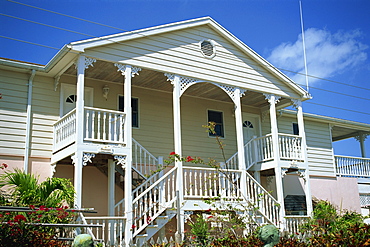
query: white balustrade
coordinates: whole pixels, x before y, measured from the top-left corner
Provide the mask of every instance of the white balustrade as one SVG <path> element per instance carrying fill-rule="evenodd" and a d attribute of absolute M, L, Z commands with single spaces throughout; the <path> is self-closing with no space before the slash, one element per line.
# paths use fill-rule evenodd
<path fill-rule="evenodd" d="M 257 151 L 257 157 L 256 162 L 265 162 L 273 159 L 273 147 L 272 136 L 273 135 L 269 134 L 268 135 L 254 139 L 255 144 Z"/>
<path fill-rule="evenodd" d="M 308 216 L 286 216 L 285 219 L 285 231 L 290 233 L 291 234 L 300 235 L 299 226 L 307 222 L 310 217 Z"/>
<path fill-rule="evenodd" d="M 291 160 L 302 160 L 302 143 L 301 145 L 302 138 L 298 136 L 294 135 L 283 134 L 279 134 L 279 151 L 280 159 Z"/>
<path fill-rule="evenodd" d="M 84 107 L 85 111 L 85 118 L 84 131 L 85 129 L 84 139 L 85 141 L 123 144 L 124 136 L 124 128 L 123 128 L 125 117 L 125 113 L 119 111 L 115 111 L 103 109 L 88 107 Z"/>
<path fill-rule="evenodd" d="M 87 223 L 85 224 L 93 226 L 89 229 L 91 235 L 93 235 L 96 239 L 100 239 L 104 240 L 106 246 L 124 246 L 124 234 L 126 221 L 125 217 L 118 217 L 112 216 L 114 217 L 104 216 L 98 216 L 94 217 L 84 217 L 83 220 Z M 93 227 L 95 225 L 102 225 L 102 228 Z"/>
<path fill-rule="evenodd" d="M 134 139 L 132 139 L 132 166 L 140 175 L 145 177 L 149 177 L 154 173 L 156 172 L 159 167 L 159 165 L 162 165 L 158 159 L 158 158 L 153 155 Z"/>
<path fill-rule="evenodd" d="M 252 207 L 258 209 L 259 213 L 264 217 L 265 223 L 269 223 L 278 226 L 280 222 L 280 205 L 276 199 L 267 191 L 248 173 L 246 173 L 246 185 L 247 196 Z"/>
<path fill-rule="evenodd" d="M 336 154 L 335 158 L 335 162 L 336 172 L 338 176 L 365 177 L 364 178 L 370 177 L 370 159 L 368 158 L 359 158 L 347 156 L 337 156 Z"/>
<path fill-rule="evenodd" d="M 54 135 L 53 142 L 53 150 L 54 152 L 61 149 L 62 148 L 69 145 L 75 141 L 76 127 L 76 110 L 74 109 L 64 116 L 53 125 L 53 131 Z"/>
<path fill-rule="evenodd" d="M 174 167 L 162 177 L 152 184 L 143 192 L 135 198 L 133 200 L 132 204 L 133 212 L 133 216 L 132 229 L 134 237 L 144 229 L 148 225 L 153 221 L 169 207 L 172 207 L 176 199 L 176 177 L 177 169 L 178 168 Z"/>
<path fill-rule="evenodd" d="M 230 170 L 228 169 L 221 172 L 213 168 L 189 167 L 183 167 L 184 191 L 184 197 L 189 199 L 210 198 L 220 197 L 220 198 L 228 200 L 233 200 L 241 197 L 240 192 L 240 180 L 241 172 L 236 170 Z"/>

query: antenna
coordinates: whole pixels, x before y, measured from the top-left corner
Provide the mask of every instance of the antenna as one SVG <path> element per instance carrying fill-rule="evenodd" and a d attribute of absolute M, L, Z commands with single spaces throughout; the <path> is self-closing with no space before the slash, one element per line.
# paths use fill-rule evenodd
<path fill-rule="evenodd" d="M 306 87 L 307 93 L 309 90 L 308 76 L 307 67 L 306 51 L 305 42 L 304 29 L 303 22 L 302 5 L 301 1 L 299 1 L 300 7 L 300 17 L 302 33 L 302 39 L 303 49 L 304 61 L 305 73 Z"/>

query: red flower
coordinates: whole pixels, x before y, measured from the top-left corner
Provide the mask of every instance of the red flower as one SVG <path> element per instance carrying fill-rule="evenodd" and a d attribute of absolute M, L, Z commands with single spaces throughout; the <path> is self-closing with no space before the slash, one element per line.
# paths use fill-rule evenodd
<path fill-rule="evenodd" d="M 211 215 L 206 218 L 208 219 L 213 218 L 213 216 Z"/>
<path fill-rule="evenodd" d="M 30 205 L 29 208 L 33 210 L 35 210 L 35 206 L 34 205 Z"/>
<path fill-rule="evenodd" d="M 19 222 L 23 220 L 23 221 L 27 221 L 26 220 L 25 216 L 21 215 L 17 215 L 14 217 L 14 221 L 16 222 Z"/>
<path fill-rule="evenodd" d="M 150 224 L 151 220 L 152 220 L 150 216 L 149 215 L 146 221 L 147 221 L 147 224 Z"/>
<path fill-rule="evenodd" d="M 133 224 L 131 228 L 133 229 L 136 228 L 135 224 L 134 226 Z"/>
<path fill-rule="evenodd" d="M 172 152 L 168 155 L 175 155 L 177 153 L 174 152 Z"/>
<path fill-rule="evenodd" d="M 191 156 L 189 156 L 186 158 L 186 162 L 190 162 L 194 160 Z"/>

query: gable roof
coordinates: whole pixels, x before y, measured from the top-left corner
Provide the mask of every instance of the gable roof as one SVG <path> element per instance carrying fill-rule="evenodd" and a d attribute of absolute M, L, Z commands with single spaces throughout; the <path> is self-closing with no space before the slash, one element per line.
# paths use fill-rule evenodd
<path fill-rule="evenodd" d="M 140 38 L 166 33 L 187 29 L 205 25 L 209 27 L 238 48 L 254 61 L 264 67 L 269 72 L 278 78 L 299 94 L 303 100 L 309 99 L 311 98 L 310 94 L 271 64 L 257 53 L 222 26 L 210 17 L 203 17 L 200 18 L 183 21 L 157 26 L 121 33 L 89 39 L 73 42 L 67 45 L 68 48 L 76 52 L 83 52 L 88 49 L 91 49 L 111 44 L 116 44 Z"/>
<path fill-rule="evenodd" d="M 262 57 L 236 37 L 210 17 L 199 18 L 162 25 L 132 31 L 94 38 L 73 42 L 70 43 L 61 48 L 57 54 L 44 66 L 32 65 L 29 63 L 15 62 L 3 60 L 0 59 L 0 64 L 12 66 L 25 69 L 35 69 L 40 72 L 46 73 L 50 76 L 57 77 L 61 75 L 75 60 L 78 55 L 86 51 L 112 44 L 122 44 L 123 42 L 130 41 L 141 38 L 149 37 L 155 35 L 162 34 L 204 26 L 205 26 L 211 29 L 238 49 L 257 64 L 265 69 L 269 73 L 275 77 L 298 95 L 303 101 L 311 98 L 310 94 Z"/>

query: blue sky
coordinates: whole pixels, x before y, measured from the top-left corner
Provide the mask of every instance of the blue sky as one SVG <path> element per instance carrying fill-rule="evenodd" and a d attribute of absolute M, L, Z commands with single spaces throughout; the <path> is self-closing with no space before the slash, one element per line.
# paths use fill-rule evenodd
<path fill-rule="evenodd" d="M 18 4 L 12 1 L 0 0 L 0 35 L 56 48 L 73 41 L 120 32 L 124 30 L 132 30 L 205 16 L 210 16 L 258 53 L 299 83 L 305 83 L 304 76 L 287 71 L 304 72 L 299 4 L 299 0 L 124 0 L 83 0 L 79 1 L 71 0 L 18 0 L 19 2 L 119 28 L 114 29 L 58 15 Z M 309 78 L 309 86 L 313 99 L 303 105 L 305 112 L 370 123 L 370 0 L 302 0 L 308 68 L 308 74 L 314 76 Z M 57 50 L 0 37 L 0 57 L 15 59 L 36 63 L 45 64 L 56 54 Z M 358 142 L 351 139 L 334 146 L 336 154 L 361 156 Z M 75 33 L 30 22 L 37 22 L 77 32 Z M 366 142 L 367 157 L 370 157 L 370 135 Z M 26 19 L 30 21 L 21 20 L 16 18 Z M 352 110 L 347 111 L 338 108 Z"/>

